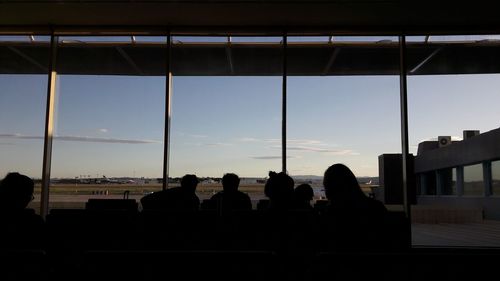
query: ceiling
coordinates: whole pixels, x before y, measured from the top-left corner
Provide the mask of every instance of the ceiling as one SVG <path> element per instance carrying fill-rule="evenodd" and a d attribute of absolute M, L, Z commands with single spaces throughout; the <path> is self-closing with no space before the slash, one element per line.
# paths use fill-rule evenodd
<path fill-rule="evenodd" d="M 362 75 L 399 75 L 400 67 L 399 61 L 400 53 L 398 41 L 385 40 L 370 42 L 288 42 L 286 50 L 286 74 L 290 76 Z M 278 76 L 283 75 L 283 46 L 280 42 L 268 43 L 256 42 L 234 43 L 229 42 L 191 43 L 177 41 L 172 45 L 170 69 L 174 76 Z M 165 75 L 168 49 L 166 43 L 84 42 L 59 42 L 57 49 L 56 71 L 60 74 L 99 75 L 137 75 L 156 76 Z M 500 73 L 500 40 L 487 41 L 449 42 L 407 42 L 407 71 L 409 75 L 470 74 L 489 73 Z M 48 73 L 50 42 L 0 42 L 0 74 L 44 74 Z"/>
<path fill-rule="evenodd" d="M 137 33 L 146 32 L 162 32 L 168 28 L 178 32 L 194 33 L 199 32 L 280 32 L 284 31 L 301 33 L 396 34 L 403 32 L 408 34 L 473 33 L 494 33 L 500 31 L 500 18 L 496 1 L 477 0 L 472 2 L 415 0 L 332 0 L 205 0 L 136 0 L 132 1 L 108 0 L 46 0 L 32 1 L 18 0 L 0 0 L 0 32 L 48 32 L 51 28 L 63 32 L 89 31 L 112 32 L 132 31 Z"/>

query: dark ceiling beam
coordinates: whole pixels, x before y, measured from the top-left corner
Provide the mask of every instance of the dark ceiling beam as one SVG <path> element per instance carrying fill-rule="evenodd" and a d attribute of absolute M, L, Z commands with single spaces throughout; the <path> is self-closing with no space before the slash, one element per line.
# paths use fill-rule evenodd
<path fill-rule="evenodd" d="M 114 48 L 120 53 L 120 54 L 137 73 L 137 74 L 142 75 L 144 75 L 143 71 L 141 70 L 128 54 L 124 51 L 122 47 L 118 47 L 118 46 Z"/>
<path fill-rule="evenodd" d="M 323 75 L 327 75 L 335 61 L 339 54 L 341 49 L 339 47 L 335 47 L 328 61 L 323 70 Z"/>
<path fill-rule="evenodd" d="M 7 46 L 7 48 L 21 57 L 27 61 L 34 65 L 45 73 L 49 72 L 48 71 L 48 68 L 44 66 L 37 61 L 31 57 L 27 55 L 15 47 L 11 46 Z"/>

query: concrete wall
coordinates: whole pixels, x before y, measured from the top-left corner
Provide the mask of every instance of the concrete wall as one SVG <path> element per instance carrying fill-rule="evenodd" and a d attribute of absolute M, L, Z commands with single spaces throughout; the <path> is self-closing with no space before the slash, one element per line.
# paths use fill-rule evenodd
<path fill-rule="evenodd" d="M 466 210 L 472 212 L 468 215 L 474 216 L 477 210 L 482 210 L 483 218 L 489 220 L 500 220 L 500 197 L 477 197 L 435 196 L 419 196 L 417 199 L 418 204 L 415 209 L 416 210 L 434 209 L 435 210 L 442 209 L 455 210 L 459 212 Z"/>

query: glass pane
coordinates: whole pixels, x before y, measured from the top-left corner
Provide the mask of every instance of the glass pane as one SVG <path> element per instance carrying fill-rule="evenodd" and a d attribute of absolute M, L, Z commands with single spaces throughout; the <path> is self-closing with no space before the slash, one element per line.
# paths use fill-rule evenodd
<path fill-rule="evenodd" d="M 499 158 L 498 143 L 500 139 L 500 131 L 498 123 L 500 116 L 497 105 L 500 101 L 498 90 L 500 86 L 500 68 L 497 62 L 500 58 L 500 49 L 496 41 L 497 35 L 455 35 L 451 36 L 430 36 L 428 44 L 420 40 L 420 36 L 408 38 L 407 52 L 409 132 L 410 149 L 415 155 L 415 174 L 436 174 L 437 192 L 428 188 L 425 194 L 438 196 L 421 196 L 417 198 L 418 204 L 412 211 L 415 245 L 449 246 L 492 246 L 498 244 L 480 231 L 471 228 L 466 224 L 479 224 L 486 228 L 490 222 L 497 223 L 499 217 L 500 205 L 485 196 L 485 187 L 482 164 Z M 442 234 L 434 232 L 432 225 L 438 223 L 450 224 L 450 230 L 456 233 L 465 229 L 470 232 L 470 237 L 462 237 L 454 239 L 436 238 Z M 425 235 L 429 230 L 433 237 Z"/>
<path fill-rule="evenodd" d="M 492 184 L 492 193 L 495 197 L 496 196 L 500 195 L 500 161 L 492 161 L 491 164 Z"/>
<path fill-rule="evenodd" d="M 190 45 L 175 45 L 172 59 L 173 76 L 172 114 L 170 168 L 169 176 L 178 178 L 186 174 L 195 174 L 203 180 L 197 189 L 198 196 L 201 200 L 210 198 L 214 193 L 222 189 L 220 178 L 226 173 L 236 173 L 241 179 L 239 190 L 249 194 L 254 203 L 263 198 L 263 181 L 270 170 L 281 171 L 281 87 L 282 83 L 280 38 L 273 38 L 275 43 L 251 45 L 259 38 L 247 38 L 239 37 L 239 42 L 245 42 L 245 46 L 236 44 L 227 49 L 225 45 L 216 46 L 196 45 L 196 41 Z M 184 37 L 176 36 L 173 41 L 185 41 Z M 200 38 L 199 43 L 206 42 Z M 177 186 L 177 181 L 171 185 Z M 216 41 L 221 38 L 212 38 Z"/>
<path fill-rule="evenodd" d="M 81 208 L 89 198 L 123 198 L 125 191 L 129 191 L 131 198 L 139 199 L 146 193 L 161 189 L 163 162 L 163 145 L 165 94 L 165 37 L 160 43 L 128 44 L 130 37 L 99 37 L 102 41 L 117 42 L 117 46 L 88 43 L 67 45 L 61 44 L 58 49 L 57 66 L 58 75 L 57 86 L 57 101 L 52 166 L 52 179 L 50 201 L 50 208 Z M 73 39 L 85 42 L 93 41 L 94 38 L 77 37 Z M 60 36 L 60 42 L 68 39 Z"/>
<path fill-rule="evenodd" d="M 376 191 L 379 186 L 379 155 L 401 153 L 399 109 L 398 37 L 383 38 L 393 40 L 394 44 L 381 48 L 375 42 L 382 38 L 374 37 L 334 37 L 332 44 L 317 41 L 317 37 L 289 37 L 288 54 L 288 119 L 287 138 L 288 172 L 298 180 L 311 183 L 316 191 L 316 199 L 324 196 L 322 181 L 323 174 L 328 167 L 336 163 L 344 163 L 354 172 L 365 193 L 389 204 L 401 204 L 388 199 L 391 194 L 402 192 L 402 185 L 391 186 L 387 177 L 386 193 Z M 357 42 L 369 42 L 362 48 Z M 389 160 L 386 159 L 385 167 L 390 167 Z M 341 45 L 337 44 L 340 39 L 344 41 Z M 402 174 L 392 173 L 397 178 Z"/>
<path fill-rule="evenodd" d="M 483 177 L 483 168 L 482 164 L 478 164 L 470 166 L 464 166 L 464 196 L 484 196 L 485 190 L 484 182 Z"/>
<path fill-rule="evenodd" d="M 441 195 L 456 195 L 456 183 L 457 185 L 456 176 L 456 168 L 451 168 L 449 169 L 443 169 L 438 171 L 438 175 L 439 179 L 438 179 L 440 187 Z"/>
<path fill-rule="evenodd" d="M 35 179 L 35 199 L 27 206 L 39 212 L 40 198 L 40 187 L 42 172 L 43 151 L 48 69 L 50 42 L 47 37 L 40 37 L 37 43 L 26 43 L 28 36 L 0 36 L 0 156 L 0 180 L 9 172 L 18 172 Z M 19 43 L 2 45 L 3 41 L 14 41 Z"/>

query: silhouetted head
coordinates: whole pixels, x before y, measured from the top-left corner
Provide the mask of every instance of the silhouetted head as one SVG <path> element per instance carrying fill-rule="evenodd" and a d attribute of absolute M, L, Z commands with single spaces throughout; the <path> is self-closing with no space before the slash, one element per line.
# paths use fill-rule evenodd
<path fill-rule="evenodd" d="M 193 192 L 193 194 L 196 190 L 197 185 L 199 182 L 198 177 L 197 179 L 196 175 L 191 174 L 187 174 L 181 178 L 181 187 L 184 191 L 189 192 Z"/>
<path fill-rule="evenodd" d="M 328 168 L 325 172 L 323 180 L 323 184 L 325 188 L 325 193 L 328 199 L 331 201 L 335 200 L 338 201 L 342 200 L 349 201 L 355 200 L 365 196 L 360 187 L 355 176 L 350 169 L 346 166 L 342 164 L 334 164 Z"/>
<path fill-rule="evenodd" d="M 17 173 L 9 173 L 0 183 L 0 208 L 17 209 L 24 209 L 29 203 L 33 198 L 34 187 L 34 183 L 32 179 L 24 175 Z"/>
<path fill-rule="evenodd" d="M 233 192 L 238 190 L 240 179 L 236 174 L 232 173 L 228 173 L 224 175 L 222 179 L 223 190 L 226 192 Z"/>
<path fill-rule="evenodd" d="M 312 200 L 314 195 L 314 192 L 312 188 L 309 184 L 301 184 L 295 188 L 294 192 L 294 196 L 295 200 L 306 202 L 308 202 Z"/>
<path fill-rule="evenodd" d="M 266 182 L 264 192 L 266 196 L 270 199 L 271 203 L 279 204 L 284 203 L 291 203 L 293 195 L 294 180 L 284 172 L 277 173 L 272 171 L 269 174 L 269 178 Z"/>

